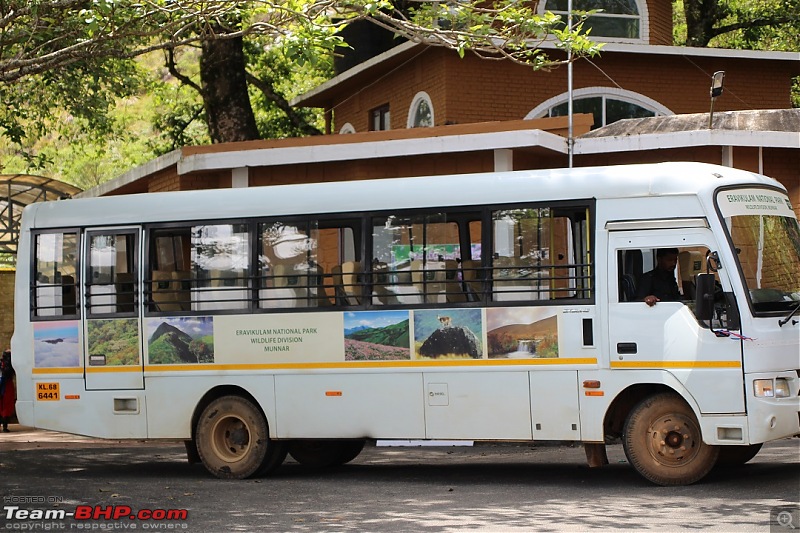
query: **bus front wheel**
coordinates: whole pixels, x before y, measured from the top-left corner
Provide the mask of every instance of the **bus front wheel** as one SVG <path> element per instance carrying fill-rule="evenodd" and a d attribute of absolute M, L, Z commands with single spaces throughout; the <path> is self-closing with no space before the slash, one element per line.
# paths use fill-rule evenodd
<path fill-rule="evenodd" d="M 250 401 L 239 396 L 225 396 L 212 401 L 204 410 L 197 424 L 195 441 L 200 459 L 208 471 L 219 478 L 241 479 L 260 474 L 265 474 L 278 467 L 286 456 L 285 444 L 269 439 L 267 421 L 259 409 Z"/>
<path fill-rule="evenodd" d="M 625 425 L 623 443 L 627 459 L 643 477 L 659 485 L 687 485 L 698 481 L 708 474 L 717 462 L 720 447 L 708 445 L 703 442 L 700 427 L 692 410 L 681 397 L 673 393 L 661 393 L 642 400 L 630 413 Z"/>
<path fill-rule="evenodd" d="M 326 441 L 322 440 L 298 440 L 290 443 L 288 450 L 289 455 L 299 463 L 305 466 L 320 467 L 341 466 L 355 459 L 366 445 L 364 440 Z"/>
<path fill-rule="evenodd" d="M 757 444 L 747 445 L 741 446 L 737 445 L 725 446 L 720 447 L 720 454 L 717 462 L 717 466 L 730 467 L 741 466 L 755 457 L 762 448 L 762 443 Z"/>

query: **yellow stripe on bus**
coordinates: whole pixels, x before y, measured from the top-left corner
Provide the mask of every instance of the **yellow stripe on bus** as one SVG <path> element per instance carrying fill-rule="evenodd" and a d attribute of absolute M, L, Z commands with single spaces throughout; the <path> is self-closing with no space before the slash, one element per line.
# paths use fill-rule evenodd
<path fill-rule="evenodd" d="M 611 368 L 689 368 L 741 368 L 741 361 L 631 361 L 613 362 L 610 363 Z"/>
<path fill-rule="evenodd" d="M 83 374 L 83 367 L 52 367 L 50 368 L 36 368 L 32 369 L 32 374 L 36 374 L 40 375 L 47 374 Z"/>
<path fill-rule="evenodd" d="M 142 367 L 138 365 L 136 366 L 117 366 L 89 367 L 85 369 L 89 373 L 116 373 L 121 372 L 134 373 L 138 373 L 142 372 Z M 40 375 L 49 374 L 83 374 L 84 370 L 84 367 L 66 368 L 57 368 L 36 368 L 32 369 L 32 374 Z"/>
<path fill-rule="evenodd" d="M 135 366 L 107 366 L 87 367 L 86 369 L 87 373 L 142 373 L 142 365 L 137 365 Z"/>
<path fill-rule="evenodd" d="M 457 360 L 435 361 L 376 361 L 342 362 L 290 363 L 260 364 L 217 364 L 147 365 L 144 371 L 151 372 L 198 371 L 253 370 L 306 369 L 340 369 L 363 368 L 398 368 L 421 367 L 506 366 L 566 365 L 592 365 L 597 364 L 597 358 L 546 358 L 548 359 L 516 360 Z"/>

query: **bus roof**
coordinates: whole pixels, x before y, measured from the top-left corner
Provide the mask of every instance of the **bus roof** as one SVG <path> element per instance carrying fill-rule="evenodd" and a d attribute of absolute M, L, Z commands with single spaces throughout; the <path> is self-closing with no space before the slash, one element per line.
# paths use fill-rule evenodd
<path fill-rule="evenodd" d="M 490 173 L 381 179 L 256 187 L 138 194 L 69 200 L 32 204 L 25 209 L 22 222 L 30 228 L 64 227 L 180 221 L 262 216 L 280 216 L 320 213 L 356 213 L 373 210 L 479 205 L 589 198 L 599 199 L 678 195 L 706 195 L 723 186 L 756 185 L 784 188 L 776 180 L 742 170 L 703 163 L 670 162 L 666 163 L 501 172 Z"/>

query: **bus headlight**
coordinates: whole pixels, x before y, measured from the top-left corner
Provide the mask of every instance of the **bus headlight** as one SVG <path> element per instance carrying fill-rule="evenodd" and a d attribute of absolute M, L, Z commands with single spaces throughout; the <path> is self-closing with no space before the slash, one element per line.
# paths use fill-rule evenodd
<path fill-rule="evenodd" d="M 775 397 L 781 398 L 790 396 L 790 392 L 788 380 L 784 378 L 776 378 L 774 391 L 775 393 Z"/>
<path fill-rule="evenodd" d="M 758 379 L 753 381 L 754 389 L 754 393 L 756 397 L 768 397 L 785 398 L 790 396 L 790 390 L 788 380 L 784 378 L 776 378 L 775 380 L 769 379 Z"/>

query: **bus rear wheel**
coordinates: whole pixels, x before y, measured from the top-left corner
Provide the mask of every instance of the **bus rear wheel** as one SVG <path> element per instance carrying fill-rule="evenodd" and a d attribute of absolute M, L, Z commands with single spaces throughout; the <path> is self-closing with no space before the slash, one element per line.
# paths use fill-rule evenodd
<path fill-rule="evenodd" d="M 197 424 L 195 441 L 200 459 L 208 471 L 219 478 L 240 479 L 246 478 L 259 474 L 265 474 L 278 467 L 286 456 L 286 445 L 269 439 L 267 421 L 259 409 L 250 401 L 239 396 L 225 396 L 212 401 L 203 412 Z"/>
<path fill-rule="evenodd" d="M 623 442 L 626 455 L 629 461 L 642 476 L 654 483 L 661 485 L 687 485 L 698 481 L 707 475 L 716 464 L 720 447 L 708 445 L 703 442 L 700 427 L 692 410 L 681 397 L 673 393 L 661 393 L 642 400 L 630 413 L 625 425 Z"/>
<path fill-rule="evenodd" d="M 314 467 L 322 467 L 341 466 L 355 459 L 366 445 L 364 440 L 329 441 L 321 440 L 298 440 L 290 443 L 288 451 L 289 455 L 299 463 L 305 466 Z"/>

